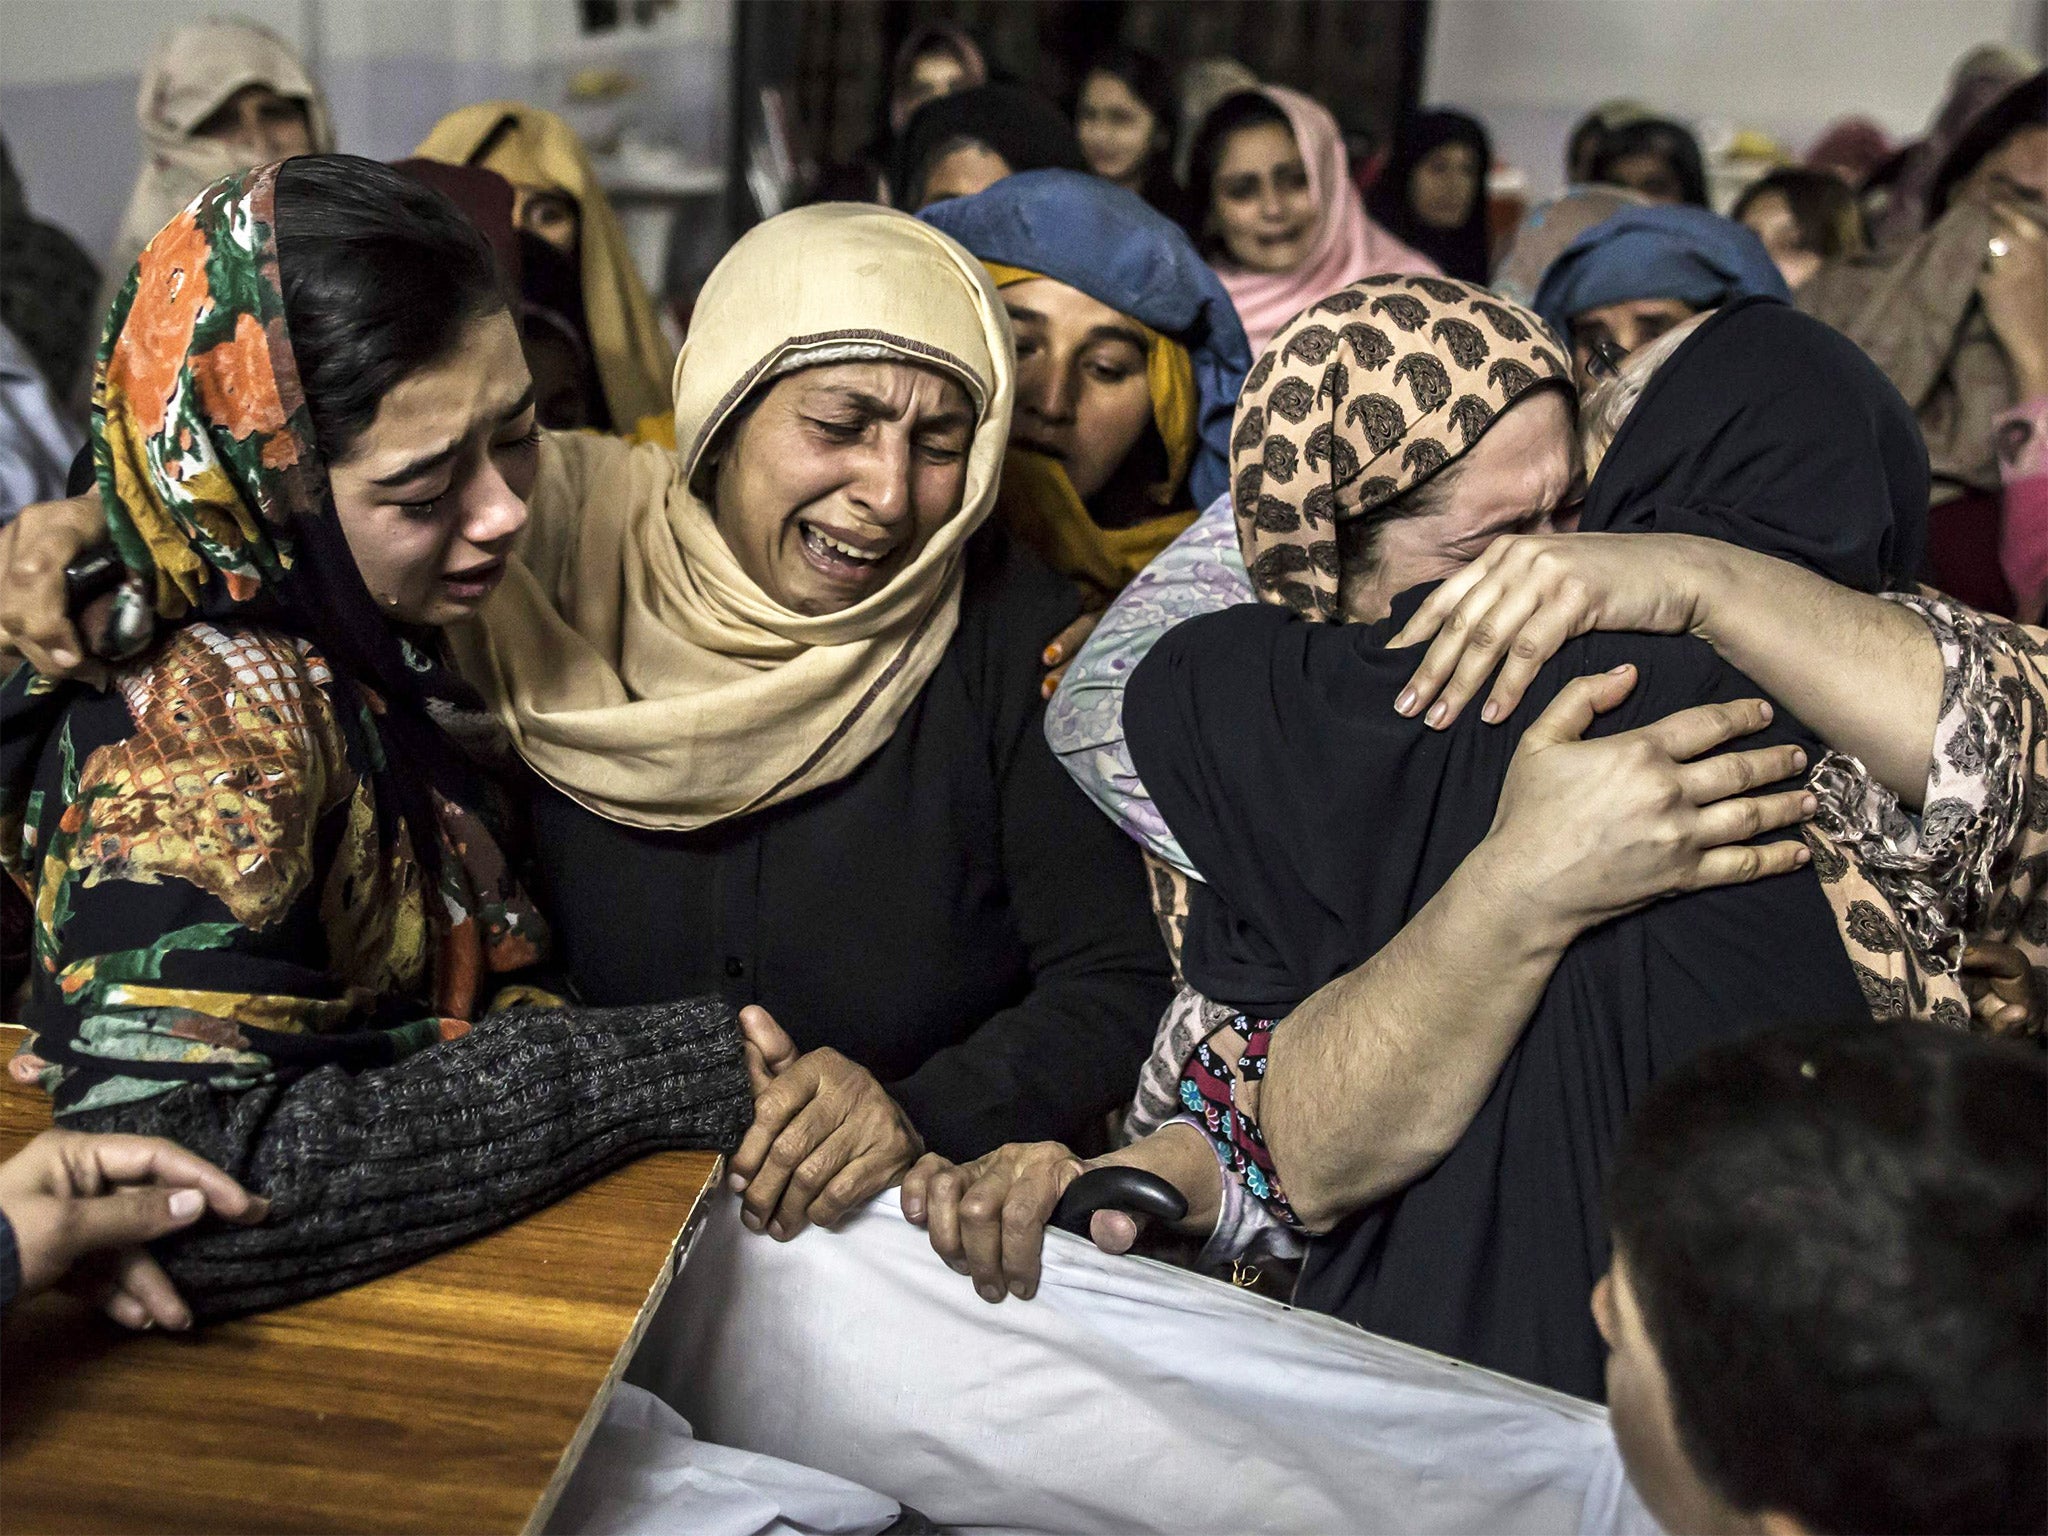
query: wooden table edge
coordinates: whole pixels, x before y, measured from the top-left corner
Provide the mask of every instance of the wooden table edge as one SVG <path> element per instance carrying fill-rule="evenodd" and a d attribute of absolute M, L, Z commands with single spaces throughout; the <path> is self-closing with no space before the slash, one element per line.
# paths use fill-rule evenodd
<path fill-rule="evenodd" d="M 565 1447 L 554 1472 L 521 1530 L 521 1536 L 541 1536 L 606 1410 L 618 1384 L 639 1347 L 685 1258 L 707 1209 L 707 1201 L 721 1186 L 726 1159 L 718 1154 L 709 1177 L 700 1186 L 688 1212 L 653 1281 L 630 1330 L 622 1342 L 577 1429 Z"/>

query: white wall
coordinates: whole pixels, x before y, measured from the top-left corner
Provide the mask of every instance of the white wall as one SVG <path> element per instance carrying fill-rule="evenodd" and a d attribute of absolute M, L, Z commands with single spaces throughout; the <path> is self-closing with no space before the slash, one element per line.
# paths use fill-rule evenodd
<path fill-rule="evenodd" d="M 1896 136 L 1918 133 L 1933 109 L 1953 61 L 1975 44 L 1996 41 L 2036 49 L 2042 20 L 2042 0 L 1434 0 L 1428 49 L 1424 99 L 1471 110 L 1489 124 L 1502 157 L 1522 166 L 1538 196 L 1558 190 L 1568 130 L 1591 105 L 1606 98 L 1629 95 L 1701 128 L 1709 138 L 1737 127 L 1759 127 L 1798 151 L 1827 123 L 1850 112 L 1870 115 Z"/>
<path fill-rule="evenodd" d="M 140 159 L 133 108 L 141 71 L 159 37 L 174 26 L 211 14 L 238 14 L 270 27 L 299 49 L 329 95 L 340 149 L 384 160 L 406 155 L 439 117 L 464 102 L 507 96 L 559 108 L 568 74 L 584 65 L 617 63 L 648 82 L 627 112 L 647 136 L 677 144 L 696 158 L 716 160 L 723 152 L 732 0 L 685 0 L 655 28 L 587 38 L 579 36 L 574 0 L 0 0 L 0 121 L 35 213 L 66 226 L 94 254 L 109 248 Z"/>

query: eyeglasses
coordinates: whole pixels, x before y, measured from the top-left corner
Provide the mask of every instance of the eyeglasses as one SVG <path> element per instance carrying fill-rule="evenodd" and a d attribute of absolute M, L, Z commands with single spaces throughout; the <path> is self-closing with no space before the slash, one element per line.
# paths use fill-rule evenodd
<path fill-rule="evenodd" d="M 1587 362 L 1587 372 L 1595 378 L 1604 379 L 1617 377 L 1629 353 L 1611 338 L 1605 338 L 1591 345 Z"/>

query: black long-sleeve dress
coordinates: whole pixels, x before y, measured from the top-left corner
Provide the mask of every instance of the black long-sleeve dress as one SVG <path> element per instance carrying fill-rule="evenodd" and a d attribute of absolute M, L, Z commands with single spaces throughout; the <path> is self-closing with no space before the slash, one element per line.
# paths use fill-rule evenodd
<path fill-rule="evenodd" d="M 1633 693 L 1587 732 L 1608 737 L 1696 705 L 1758 696 L 1758 687 L 1693 637 L 1594 633 L 1571 640 L 1540 671 L 1517 709 L 1496 727 L 1469 710 L 1441 733 L 1392 709 L 1422 650 L 1385 648 L 1430 590 L 1416 587 L 1379 624 L 1311 625 L 1272 605 L 1247 605 L 1189 620 L 1166 636 L 1135 671 L 1123 708 L 1134 764 L 1207 884 L 1195 886 L 1182 961 L 1190 986 L 1254 1020 L 1282 1020 L 1321 986 L 1369 961 L 1423 907 L 1487 833 L 1518 743 L 1568 680 L 1630 662 L 1641 674 Z M 1604 1351 L 1587 1300 L 1610 1255 L 1601 1195 L 1613 1146 L 1630 1111 L 1653 1081 L 1708 1046 L 1780 1024 L 1869 1016 L 1818 874 L 1811 866 L 1763 882 L 1680 894 L 1600 924 L 1570 945 L 1481 1105 L 1451 1151 L 1427 1172 L 1311 1241 L 1294 1301 L 1386 1335 L 1584 1397 L 1602 1396 Z M 1817 759 L 1823 746 L 1785 710 L 1737 747 L 1798 743 Z"/>
<path fill-rule="evenodd" d="M 804 1050 L 832 1046 L 875 1074 L 899 1100 L 933 1151 L 972 1158 L 1010 1140 L 1083 1138 L 1104 1112 L 1126 1101 L 1171 991 L 1168 962 L 1150 918 L 1138 850 L 1082 796 L 1051 754 L 1042 732 L 1041 649 L 1077 612 L 1076 592 L 996 528 L 972 543 L 959 627 L 938 666 L 886 745 L 843 781 L 754 814 L 692 833 L 643 831 L 608 821 L 549 788 L 537 796 L 534 821 L 544 898 L 571 983 L 582 1001 L 613 1006 L 719 992 L 735 1002 L 764 1004 Z"/>

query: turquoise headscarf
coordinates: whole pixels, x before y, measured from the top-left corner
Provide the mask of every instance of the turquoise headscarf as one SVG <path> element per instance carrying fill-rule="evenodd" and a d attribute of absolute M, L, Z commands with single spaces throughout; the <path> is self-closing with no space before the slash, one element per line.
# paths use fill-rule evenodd
<path fill-rule="evenodd" d="M 1230 425 L 1251 358 L 1246 337 L 1227 292 L 1180 228 L 1129 191 L 1089 174 L 1055 169 L 1013 174 L 976 195 L 941 202 L 923 210 L 918 216 L 957 240 L 981 261 L 1025 269 L 1066 284 L 1184 346 L 1192 364 L 1198 392 L 1197 429 L 1199 445 L 1189 471 L 1188 487 L 1194 507 L 1205 506 L 1227 488 Z"/>
<path fill-rule="evenodd" d="M 1675 299 L 1703 311 L 1746 296 L 1763 296 L 1790 302 L 1790 290 L 1758 237 L 1744 225 L 1702 208 L 1663 205 L 1624 209 L 1579 234 L 1542 276 L 1532 306 L 1561 339 L 1569 340 L 1571 319 L 1591 309 L 1641 299 Z"/>

